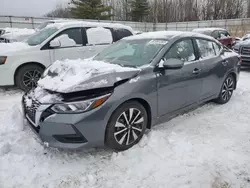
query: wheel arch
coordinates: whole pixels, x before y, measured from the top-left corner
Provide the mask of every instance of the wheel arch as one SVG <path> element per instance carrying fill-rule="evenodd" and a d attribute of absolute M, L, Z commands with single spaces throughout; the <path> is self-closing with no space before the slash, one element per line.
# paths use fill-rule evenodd
<path fill-rule="evenodd" d="M 14 83 L 16 86 L 16 77 L 19 70 L 23 67 L 30 65 L 36 65 L 44 69 L 46 68 L 44 65 L 38 62 L 27 62 L 17 67 L 14 74 Z"/>
<path fill-rule="evenodd" d="M 230 74 L 229 72 L 229 76 L 231 74 L 233 76 L 235 83 L 235 88 L 234 89 L 238 88 L 237 87 L 237 76 L 235 72 L 231 72 Z"/>

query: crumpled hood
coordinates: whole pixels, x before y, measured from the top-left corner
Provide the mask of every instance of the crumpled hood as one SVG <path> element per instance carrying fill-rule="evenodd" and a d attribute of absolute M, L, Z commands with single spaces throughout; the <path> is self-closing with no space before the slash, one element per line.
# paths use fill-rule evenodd
<path fill-rule="evenodd" d="M 101 61 L 96 61 L 91 59 L 87 59 L 83 60 L 79 59 L 77 60 L 73 60 L 57 61 L 45 71 L 43 77 L 39 80 L 38 85 L 43 88 L 52 91 L 62 93 L 67 93 L 88 90 L 92 89 L 108 87 L 112 87 L 116 83 L 123 80 L 132 78 L 136 76 L 140 71 L 140 69 L 134 68 L 123 67 L 119 65 L 115 64 L 106 63 Z"/>

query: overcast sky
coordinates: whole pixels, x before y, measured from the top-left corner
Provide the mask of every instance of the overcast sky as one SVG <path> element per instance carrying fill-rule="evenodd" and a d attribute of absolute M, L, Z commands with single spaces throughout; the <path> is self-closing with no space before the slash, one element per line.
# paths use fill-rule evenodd
<path fill-rule="evenodd" d="M 25 16 L 41 16 L 45 14 L 56 7 L 56 5 L 60 4 L 64 5 L 70 0 L 0 0 L 1 9 L 0 11 L 0 15 L 6 15 Z"/>

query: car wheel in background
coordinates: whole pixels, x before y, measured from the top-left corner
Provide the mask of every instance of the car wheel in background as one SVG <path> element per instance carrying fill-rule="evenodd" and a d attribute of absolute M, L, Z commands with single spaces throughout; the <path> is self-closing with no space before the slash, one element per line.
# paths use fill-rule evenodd
<path fill-rule="evenodd" d="M 118 108 L 113 114 L 110 119 L 107 126 L 105 142 L 108 147 L 119 151 L 127 150 L 139 142 L 143 136 L 147 127 L 148 119 L 147 111 L 145 109 L 141 104 L 135 101 L 132 101 L 125 103 Z"/>
<path fill-rule="evenodd" d="M 36 86 L 38 81 L 39 80 L 41 76 L 45 69 L 38 65 L 32 65 L 28 64 L 30 65 L 26 65 L 20 68 L 17 73 L 15 78 L 15 82 L 18 88 L 22 89 L 23 91 L 27 91 Z"/>
<path fill-rule="evenodd" d="M 220 93 L 219 97 L 215 100 L 216 103 L 223 104 L 227 103 L 231 98 L 233 94 L 234 88 L 235 90 L 235 85 L 236 85 L 234 77 L 230 74 L 230 76 L 229 74 L 225 80 L 224 80 Z"/>

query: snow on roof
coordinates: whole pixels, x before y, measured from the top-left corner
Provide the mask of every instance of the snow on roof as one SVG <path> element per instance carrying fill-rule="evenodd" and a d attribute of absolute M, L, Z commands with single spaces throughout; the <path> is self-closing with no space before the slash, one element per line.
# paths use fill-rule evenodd
<path fill-rule="evenodd" d="M 211 37 L 203 34 L 192 32 L 173 31 L 157 31 L 155 32 L 148 32 L 137 35 L 127 37 L 122 39 L 123 40 L 132 40 L 149 39 L 170 39 L 174 37 L 180 36 L 184 36 L 201 37 L 213 40 L 215 39 Z"/>
<path fill-rule="evenodd" d="M 81 26 L 82 27 L 107 27 L 112 28 L 116 29 L 115 28 L 119 29 L 121 28 L 126 29 L 132 32 L 133 33 L 134 33 L 133 29 L 129 26 L 123 25 L 124 24 L 115 23 L 111 23 L 95 22 L 79 21 L 65 21 L 67 22 L 63 22 L 51 24 L 46 27 L 57 27 L 59 29 L 67 27 Z"/>
<path fill-rule="evenodd" d="M 170 38 L 177 35 L 183 34 L 185 32 L 177 31 L 156 31 L 154 32 L 147 32 L 137 35 L 124 38 L 124 40 L 132 40 L 149 39 L 165 39 Z"/>
<path fill-rule="evenodd" d="M 199 32 L 206 31 L 212 31 L 210 32 L 217 30 L 227 30 L 223 28 L 216 28 L 212 27 L 214 28 L 210 27 L 212 28 L 209 27 L 207 28 L 198 28 L 193 30 L 193 32 L 197 32 L 201 31 Z"/>

